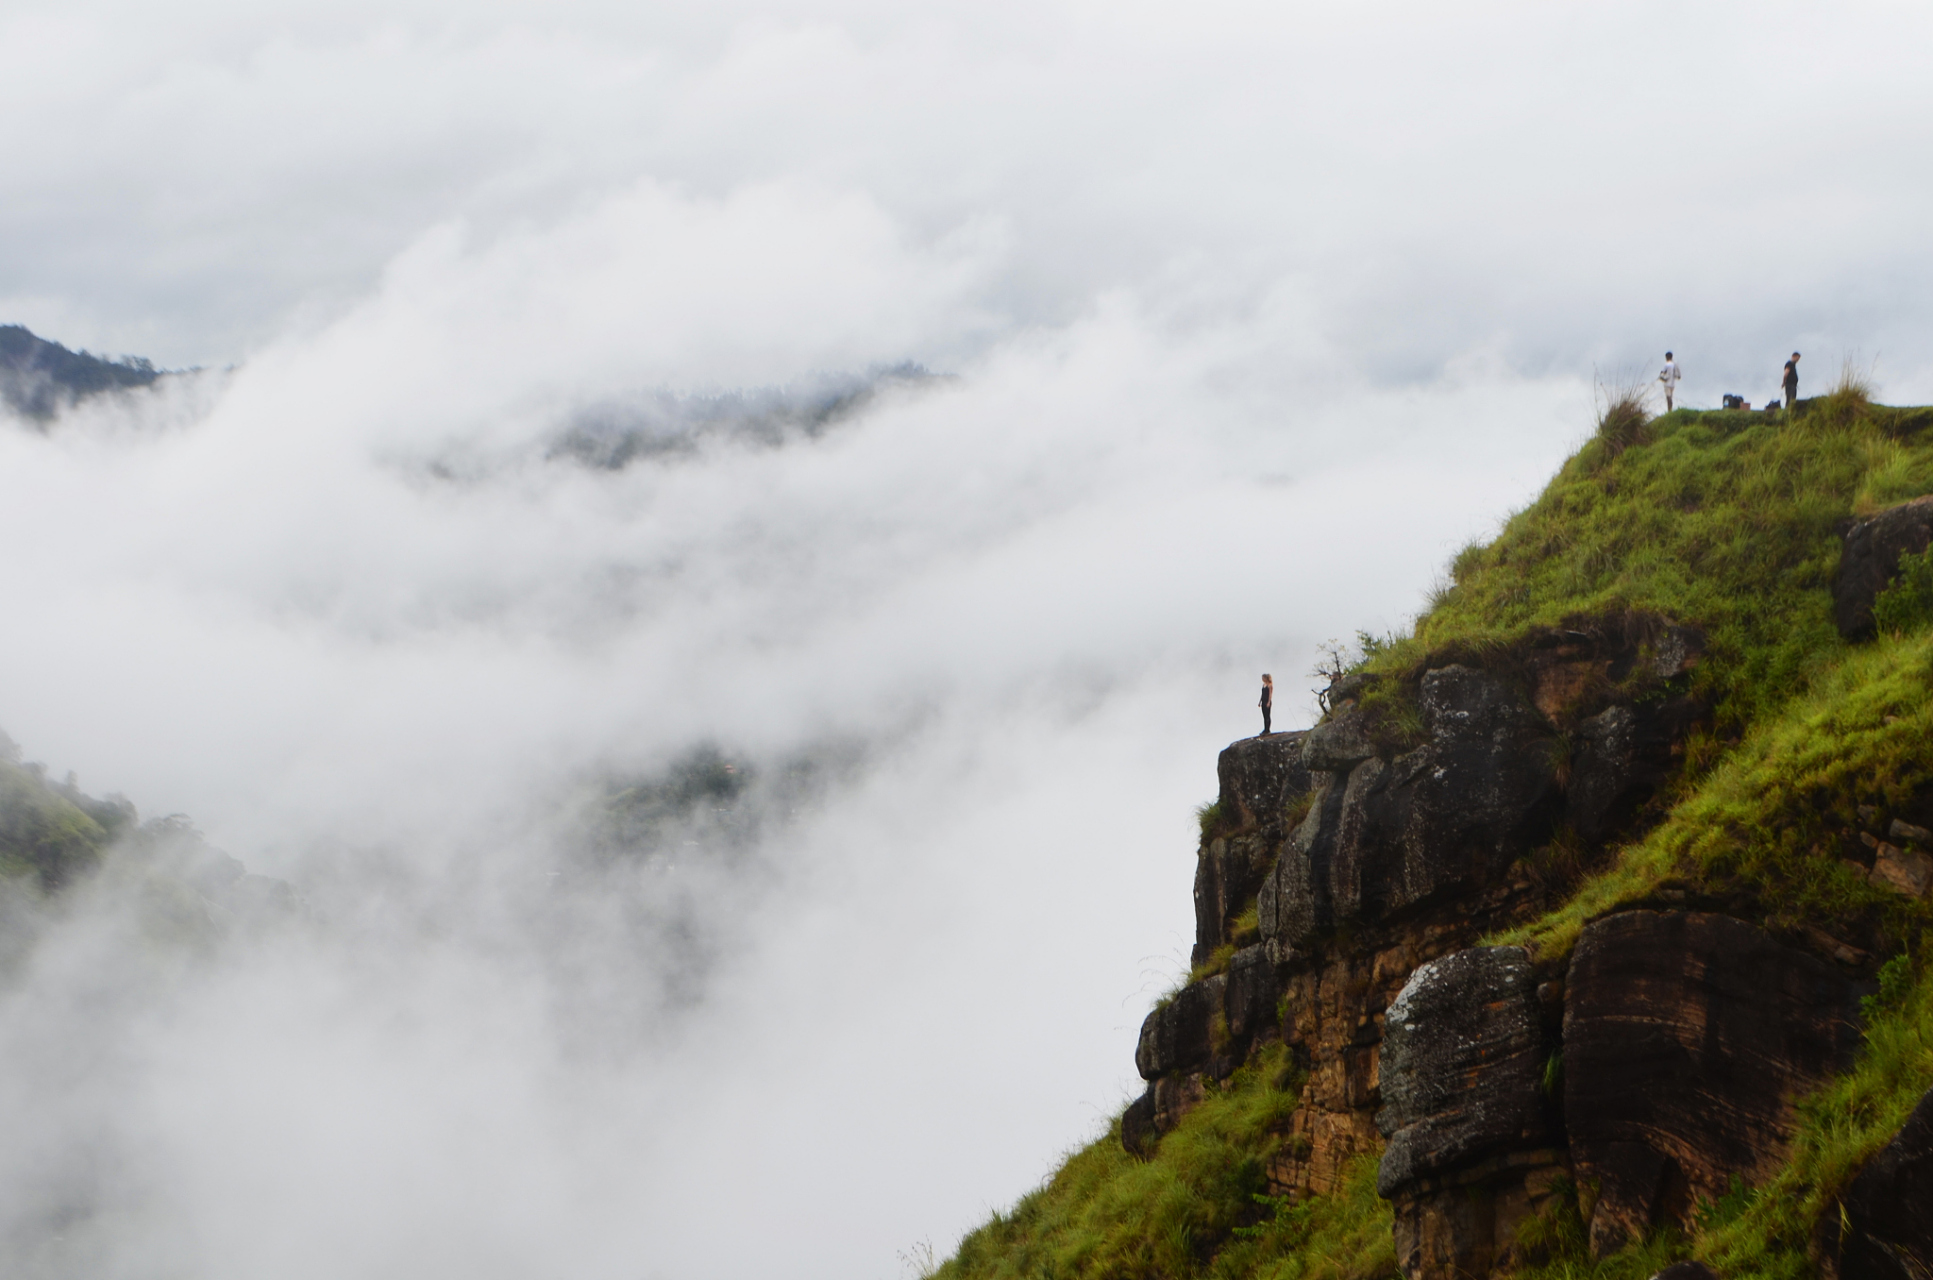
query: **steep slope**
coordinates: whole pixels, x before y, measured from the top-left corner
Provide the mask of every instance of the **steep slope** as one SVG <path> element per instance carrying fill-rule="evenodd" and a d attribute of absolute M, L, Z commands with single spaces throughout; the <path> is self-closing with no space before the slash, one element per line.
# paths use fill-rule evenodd
<path fill-rule="evenodd" d="M 1411 635 L 1363 639 L 1361 661 L 1335 676 L 1317 729 L 1231 745 L 1197 855 L 1195 972 L 1149 1015 L 1137 1059 L 1149 1092 L 1030 1196 L 964 1240 L 945 1276 L 1261 1276 L 1644 1275 L 1694 1257 L 1727 1275 L 1912 1274 L 1915 1227 L 1901 1224 L 1929 1154 L 1895 1137 L 1933 1083 L 1933 987 L 1920 960 L 1933 864 L 1933 567 L 1927 563 L 1933 488 L 1933 411 L 1873 407 L 1854 386 L 1785 415 L 1681 411 L 1654 421 L 1617 413 L 1492 543 L 1468 547 Z"/>

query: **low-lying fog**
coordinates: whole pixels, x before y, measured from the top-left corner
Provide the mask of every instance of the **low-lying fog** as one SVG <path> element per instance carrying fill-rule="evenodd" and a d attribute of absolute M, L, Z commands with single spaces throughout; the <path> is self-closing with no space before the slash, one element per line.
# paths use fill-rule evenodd
<path fill-rule="evenodd" d="M 386 129 L 356 113 L 287 145 L 351 176 L 263 206 L 202 189 L 218 147 L 187 131 L 173 170 L 78 163 L 56 119 L 4 182 L 76 206 L 183 182 L 195 215 L 135 201 L 94 229 L 9 205 L 7 232 L 130 265 L 72 286 L 24 262 L 0 280 L 1 319 L 111 351 L 163 333 L 174 288 L 184 328 L 147 354 L 211 367 L 128 399 L 85 402 L 43 432 L 0 422 L 0 726 L 56 776 L 194 820 L 212 844 L 303 890 L 307 908 L 204 949 L 170 949 L 129 925 L 140 906 L 106 885 L 74 895 L 0 993 L 0 1271 L 121 1277 L 895 1277 L 1026 1191 L 1129 1097 L 1140 1017 L 1186 967 L 1196 806 L 1214 796 L 1216 751 L 1256 729 L 1259 673 L 1277 676 L 1279 728 L 1307 722 L 1318 644 L 1405 625 L 1454 551 L 1524 502 L 1591 427 L 1592 369 L 1645 368 L 1676 344 L 1694 404 L 1735 388 L 1762 399 L 1790 343 L 1822 343 L 1815 381 L 1865 343 L 1891 400 L 1933 398 L 1925 371 L 1929 312 L 1904 289 L 1929 263 L 1893 205 L 1860 240 L 1791 241 L 1848 215 L 1828 198 L 1926 204 L 1868 151 L 1927 118 L 1913 83 L 1837 100 L 1853 73 L 1808 72 L 1853 141 L 1764 139 L 1717 107 L 1797 111 L 1748 74 L 1714 71 L 1710 93 L 1628 103 L 1615 76 L 1702 65 L 1640 17 L 1578 53 L 1543 10 L 1503 10 L 1380 43 L 1379 19 L 1169 14 L 1038 9 L 899 25 L 884 10 L 685 13 L 660 32 L 587 9 L 553 31 L 500 15 L 435 30 L 342 15 L 276 31 L 213 8 L 146 55 L 137 14 L 8 17 L 7 57 L 38 40 L 42 91 L 92 50 L 163 119 L 265 138 L 313 85 L 363 85 L 394 114 Z M 495 122 L 536 89 L 571 90 L 507 150 L 439 148 L 435 104 Z M 1740 11 L 1685 31 L 1711 59 L 1735 32 L 1759 59 L 1792 52 Z M 57 86 L 83 123 L 131 111 L 111 78 Z M 1857 9 L 1847 35 L 1797 29 L 1822 57 L 1885 31 L 1886 11 Z M 351 235 L 355 153 L 382 132 L 387 158 Z M 1795 156 L 1838 166 L 1783 196 L 1758 192 Z M 253 228 L 230 262 L 189 243 L 202 225 Z M 1688 155 L 1716 138 L 1739 146 L 1740 184 Z M 628 104 L 609 140 L 588 131 L 604 100 Z M 1589 120 L 1583 156 L 1563 149 L 1562 120 Z"/>

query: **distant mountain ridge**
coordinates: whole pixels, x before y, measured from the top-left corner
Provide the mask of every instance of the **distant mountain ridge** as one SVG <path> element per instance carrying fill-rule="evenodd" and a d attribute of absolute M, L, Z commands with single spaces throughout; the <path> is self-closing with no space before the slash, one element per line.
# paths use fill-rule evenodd
<path fill-rule="evenodd" d="M 44 424 L 61 410 L 85 398 L 106 392 L 149 386 L 167 374 L 142 357 L 107 359 L 38 337 L 22 325 L 0 325 L 0 398 L 15 414 Z"/>

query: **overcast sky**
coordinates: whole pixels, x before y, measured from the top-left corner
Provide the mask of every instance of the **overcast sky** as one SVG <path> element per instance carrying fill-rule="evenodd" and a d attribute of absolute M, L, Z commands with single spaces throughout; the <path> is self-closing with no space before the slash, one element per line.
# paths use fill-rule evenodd
<path fill-rule="evenodd" d="M 245 944 L 124 1006 L 97 998 L 133 965 L 114 902 L 83 911 L 0 1004 L 0 1112 L 20 1139 L 0 1161 L 1 1238 L 16 1269 L 211 1276 L 882 1276 L 1013 1202 L 1131 1096 L 1133 1039 L 1148 1004 L 1186 968 L 1195 805 L 1213 796 L 1215 752 L 1254 729 L 1257 675 L 1276 673 L 1285 724 L 1305 723 L 1318 643 L 1405 625 L 1454 551 L 1523 505 L 1590 428 L 1593 376 L 1649 375 L 1674 347 L 1691 405 L 1772 394 L 1785 353 L 1800 347 L 1809 392 L 1856 354 L 1892 402 L 1933 401 L 1925 16 L 1914 6 L 972 5 L 114 5 L 0 6 L 0 318 L 76 346 L 209 370 L 145 398 L 78 409 L 48 433 L 0 429 L 0 727 L 55 770 L 156 813 L 183 812 L 253 868 L 301 882 L 330 909 L 319 930 Z M 588 775 L 646 775 L 707 742 L 769 774 L 806 755 L 849 762 L 811 805 L 773 818 L 749 862 L 722 864 L 701 847 L 665 876 L 553 901 L 557 804 Z M 800 387 L 911 360 L 952 377 L 889 391 L 823 435 L 766 449 L 723 437 L 612 474 L 545 457 L 570 422 L 679 395 Z M 696 961 L 646 922 L 669 902 L 693 913 L 706 963 L 683 1004 L 655 996 Z"/>

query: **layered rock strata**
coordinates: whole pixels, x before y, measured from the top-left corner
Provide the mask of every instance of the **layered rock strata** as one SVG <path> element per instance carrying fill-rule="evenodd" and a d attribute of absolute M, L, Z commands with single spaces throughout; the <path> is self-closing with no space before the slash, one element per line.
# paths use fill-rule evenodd
<path fill-rule="evenodd" d="M 1512 652 L 1431 666 L 1400 685 L 1356 675 L 1331 687 L 1327 718 L 1313 730 L 1233 743 L 1220 760 L 1219 824 L 1205 834 L 1196 871 L 1196 978 L 1147 1016 L 1135 1057 L 1148 1089 L 1123 1118 L 1123 1144 L 1147 1153 L 1204 1097 L 1206 1082 L 1227 1077 L 1264 1044 L 1281 1044 L 1302 1088 L 1267 1172 L 1272 1195 L 1331 1193 L 1356 1157 L 1380 1152 L 1378 1191 L 1393 1202 L 1399 1261 L 1410 1280 L 1495 1275 L 1518 1265 L 1519 1227 L 1568 1196 L 1589 1225 L 1591 1250 L 1600 1255 L 1726 1191 L 1733 1176 L 1760 1180 L 1786 1156 L 1795 1099 L 1844 1064 L 1858 1038 L 1857 1011 L 1872 957 L 1829 938 L 1775 938 L 1749 920 L 1657 902 L 1591 922 L 1570 956 L 1545 962 L 1521 948 L 1477 945 L 1483 937 L 1537 917 L 1562 900 L 1604 842 L 1630 835 L 1675 764 L 1699 706 L 1675 682 L 1699 660 L 1702 636 L 1653 619 L 1625 618 L 1542 634 Z"/>
<path fill-rule="evenodd" d="M 1600 1256 L 1662 1224 L 1683 1222 L 1696 1201 L 1722 1197 L 1735 1176 L 1757 1184 L 1783 1164 L 1794 1122 L 1793 1101 L 1848 1064 L 1858 1041 L 1858 995 L 1868 990 L 1822 959 L 1780 943 L 1754 925 L 1719 914 L 1639 910 L 1615 914 L 1586 927 L 1569 964 L 1564 1020 L 1564 1105 L 1572 1166 L 1580 1183 L 1599 1189 L 1587 1212 L 1593 1254 Z"/>

